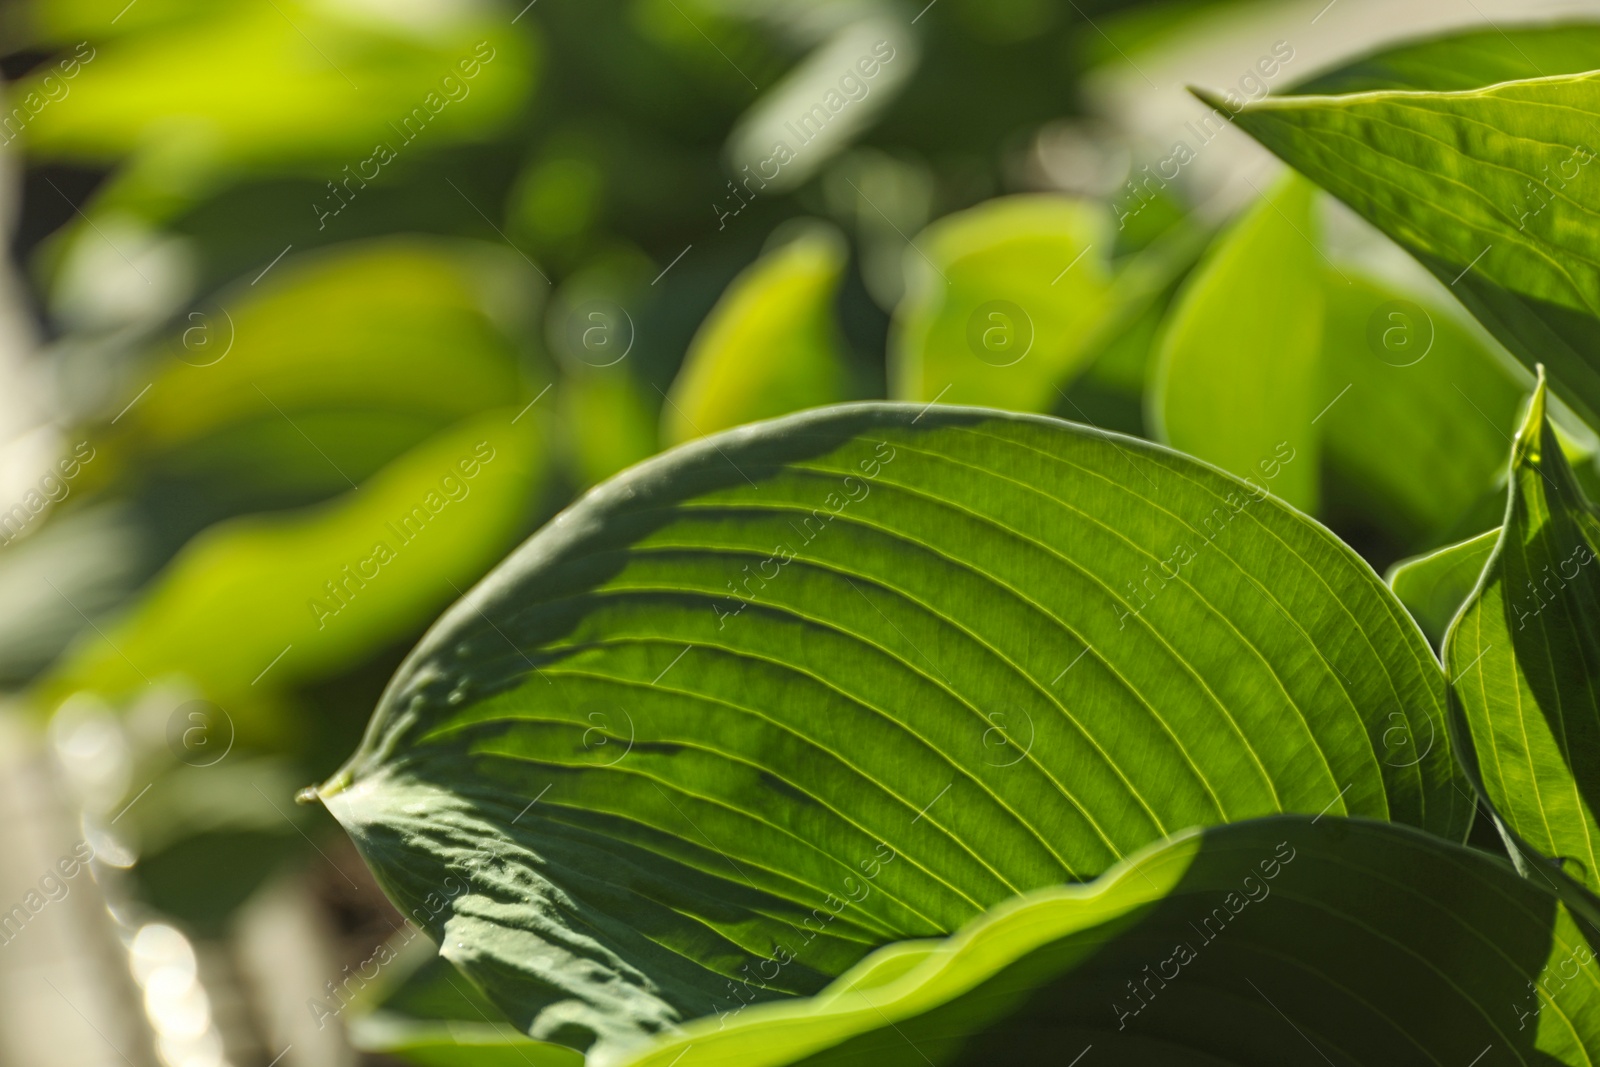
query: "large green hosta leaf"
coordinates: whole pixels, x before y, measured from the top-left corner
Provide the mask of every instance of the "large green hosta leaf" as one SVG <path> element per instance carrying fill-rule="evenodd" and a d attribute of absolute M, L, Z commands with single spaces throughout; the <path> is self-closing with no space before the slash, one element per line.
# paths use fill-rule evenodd
<path fill-rule="evenodd" d="M 1600 887 L 1595 808 L 1600 795 L 1600 572 L 1595 565 L 1596 546 L 1600 544 L 1600 515 L 1582 493 L 1545 415 L 1545 393 L 1541 380 L 1524 425 L 1513 444 L 1511 485 L 1505 523 L 1479 584 L 1445 639 L 1445 657 L 1470 731 L 1482 785 L 1497 814 L 1517 837 L 1546 856 L 1560 858 L 1591 891 Z"/>
<path fill-rule="evenodd" d="M 1158 446 L 1051 419 L 980 410 L 870 404 L 815 411 L 707 438 L 652 460 L 599 487 L 533 538 L 437 624 L 391 683 L 358 753 L 319 791 L 395 898 L 522 1028 L 554 1041 L 619 1043 L 756 998 L 815 992 L 877 945 L 947 932 L 1020 891 L 1096 876 L 1136 849 L 1179 829 L 1284 811 L 1350 813 L 1409 822 L 1459 840 L 1471 811 L 1443 736 L 1443 678 L 1419 631 L 1369 568 L 1325 530 L 1254 487 Z M 1386 744 L 1396 727 L 1442 740 L 1419 759 Z M 782 943 L 797 949 L 792 963 L 754 978 Z"/>
<path fill-rule="evenodd" d="M 1472 1063 L 1589 1064 L 1600 1047 L 1600 971 L 1580 925 L 1541 884 L 1521 880 L 1506 862 L 1405 828 L 1356 820 L 1280 817 L 1175 836 L 1120 865 L 1092 885 L 1049 888 L 1003 904 L 947 939 L 893 945 L 871 955 L 815 998 L 750 1008 L 731 1019 L 701 1019 L 676 1038 L 626 1060 L 628 1067 L 854 1067 L 919 1067 L 924 1064 L 1146 1064 L 1183 1065 L 1319 1063 L 1381 1067 Z"/>
<path fill-rule="evenodd" d="M 1593 421 L 1600 421 L 1600 248 L 1600 182 L 1593 164 L 1600 137 L 1600 72 L 1596 72 L 1506 82 L 1468 91 L 1376 91 L 1337 96 L 1270 97 L 1243 107 L 1233 120 L 1292 166 L 1333 193 L 1405 247 L 1441 279 L 1524 363 L 1546 362 L 1561 393 Z"/>

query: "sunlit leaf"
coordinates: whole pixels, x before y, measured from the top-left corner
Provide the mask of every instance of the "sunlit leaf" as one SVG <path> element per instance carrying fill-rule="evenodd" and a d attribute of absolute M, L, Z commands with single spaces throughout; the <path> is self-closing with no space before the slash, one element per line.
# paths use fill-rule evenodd
<path fill-rule="evenodd" d="M 303 0 L 242 0 L 132 34 L 84 46 L 30 72 L 7 93 L 32 113 L 21 135 L 28 152 L 40 158 L 109 162 L 140 152 L 160 157 L 169 175 L 196 180 L 226 168 L 301 169 L 312 163 L 327 168 L 330 184 L 345 181 L 344 163 L 368 180 L 401 155 L 480 138 L 504 123 L 528 93 L 536 61 L 528 37 L 503 23 L 448 16 L 425 26 L 367 18 Z M 388 146 L 387 159 L 374 152 L 377 144 Z"/>
<path fill-rule="evenodd" d="M 1438 276 L 1525 365 L 1541 361 L 1550 367 L 1553 387 L 1587 419 L 1600 423 L 1600 226 L 1595 225 L 1595 145 L 1600 142 L 1600 74 L 1585 73 L 1499 83 L 1465 92 L 1383 91 L 1341 96 L 1270 97 L 1243 107 L 1233 120 L 1304 175 L 1323 186 L 1402 245 Z"/>
<path fill-rule="evenodd" d="M 1245 478 L 1272 477 L 1271 491 L 1304 510 L 1314 510 L 1318 499 L 1319 449 L 1314 419 L 1323 400 L 1320 375 L 1323 315 L 1322 262 L 1315 241 L 1312 211 L 1314 189 L 1308 183 L 1290 179 L 1262 199 L 1221 236 L 1193 275 L 1168 319 L 1158 353 L 1147 416 L 1162 440 Z M 1288 455 L 1294 463 L 1279 464 Z"/>
<path fill-rule="evenodd" d="M 1600 27 L 1591 21 L 1531 26 L 1490 26 L 1390 45 L 1291 87 L 1283 95 L 1327 95 L 1385 90 L 1466 91 L 1508 81 L 1600 70 Z"/>
<path fill-rule="evenodd" d="M 1395 594 L 1407 608 L 1431 641 L 1440 643 L 1451 621 L 1470 597 L 1499 539 L 1500 531 L 1496 528 L 1472 538 L 1396 564 L 1386 577 Z"/>
<path fill-rule="evenodd" d="M 430 436 L 485 409 L 515 403 L 523 390 L 513 343 L 485 297 L 482 279 L 465 247 L 396 239 L 355 245 L 299 260 L 289 257 L 258 283 L 242 282 L 189 316 L 151 353 L 148 386 L 121 413 L 113 409 L 91 438 L 101 453 L 85 471 L 94 482 L 125 479 L 184 483 L 210 503 L 297 503 L 342 491 Z"/>
<path fill-rule="evenodd" d="M 543 473 L 543 440 L 534 417 L 510 424 L 516 409 L 497 409 L 438 434 L 336 501 L 300 512 L 236 519 L 209 529 L 185 548 L 117 624 L 84 634 L 65 660 L 40 683 L 39 698 L 48 704 L 81 689 L 112 699 L 123 699 L 168 676 L 182 676 L 223 707 L 250 704 L 257 696 L 337 672 L 354 659 L 410 634 L 503 552 L 529 516 Z"/>
<path fill-rule="evenodd" d="M 1593 842 L 1600 833 L 1594 814 L 1600 791 L 1600 572 L 1594 564 L 1600 542 L 1600 518 L 1578 485 L 1545 413 L 1545 387 L 1541 378 L 1525 422 L 1513 444 L 1510 495 L 1505 521 L 1479 584 L 1445 639 L 1445 660 L 1469 728 L 1482 786 L 1496 813 L 1515 835 L 1546 857 L 1559 858 L 1591 891 L 1600 886 L 1600 867 Z"/>
<path fill-rule="evenodd" d="M 1381 282 L 1347 265 L 1325 275 L 1325 324 L 1317 425 L 1327 466 L 1344 482 L 1366 522 L 1385 529 L 1402 544 L 1416 548 L 1437 546 L 1442 540 L 1484 527 L 1456 528 L 1495 487 L 1505 468 L 1507 447 L 1526 388 L 1516 373 L 1517 365 L 1496 352 L 1450 308 L 1427 295 Z"/>
<path fill-rule="evenodd" d="M 844 373 L 833 303 L 846 261 L 847 250 L 836 230 L 819 227 L 805 231 L 763 257 L 734 280 L 697 332 L 662 410 L 662 433 L 666 443 L 677 443 L 749 422 L 843 399 Z"/>
<path fill-rule="evenodd" d="M 1174 830 L 1285 811 L 1353 813 L 1408 822 L 1460 840 L 1472 810 L 1443 734 L 1444 677 L 1421 635 L 1371 569 L 1315 522 L 1223 473 L 1162 448 L 1052 419 L 970 409 L 874 404 L 825 409 L 706 438 L 623 473 L 558 517 L 441 619 L 390 685 L 359 751 L 319 792 L 397 902 L 520 1028 L 543 1040 L 614 1046 L 753 999 L 816 992 L 876 946 L 950 931 L 1019 892 L 1090 877 Z M 1396 729 L 1440 739 L 1419 757 L 1390 743 Z M 744 985 L 785 944 L 796 958 L 751 987 Z"/>
<path fill-rule="evenodd" d="M 1093 332 L 1109 313 L 1111 230 L 1103 206 L 1059 197 L 1019 196 L 994 200 L 937 221 L 914 240 L 906 253 L 907 294 L 895 311 L 890 343 L 890 394 L 900 399 L 978 404 L 1025 411 L 1051 411 L 1060 398 L 1056 388 L 1069 380 L 1095 352 Z"/>

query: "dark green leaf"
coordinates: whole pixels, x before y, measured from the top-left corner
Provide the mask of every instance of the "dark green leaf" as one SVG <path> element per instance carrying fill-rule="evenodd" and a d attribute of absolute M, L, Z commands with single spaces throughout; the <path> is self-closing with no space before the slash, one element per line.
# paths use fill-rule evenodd
<path fill-rule="evenodd" d="M 1279 817 L 1180 835 L 1131 858 L 1091 886 L 1048 888 L 999 906 L 945 941 L 903 943 L 877 951 L 813 999 L 750 1008 L 735 1019 L 693 1022 L 684 1033 L 626 1061 L 628 1067 L 846 1067 L 1094 1062 L 1177 1065 L 1316 1063 L 1402 1067 L 1481 1062 L 1588 1065 L 1600 1042 L 1600 977 L 1582 928 L 1543 885 L 1521 880 L 1505 861 L 1404 828 L 1356 820 Z"/>
<path fill-rule="evenodd" d="M 1405 821 L 1460 840 L 1472 810 L 1443 737 L 1443 677 L 1421 634 L 1371 570 L 1325 530 L 1259 490 L 1164 448 L 1051 419 L 968 409 L 873 404 L 824 409 L 708 438 L 652 460 L 597 488 L 533 539 L 440 621 L 392 682 L 358 753 L 320 792 L 393 896 L 518 1025 L 542 1040 L 621 1043 L 751 999 L 815 992 L 877 945 L 949 931 L 1018 892 L 1097 875 L 1131 852 L 1178 829 L 1284 811 L 1354 813 Z M 1419 759 L 1388 744 L 1395 728 L 1442 739 Z M 797 956 L 759 987 L 742 985 L 783 943 Z"/>

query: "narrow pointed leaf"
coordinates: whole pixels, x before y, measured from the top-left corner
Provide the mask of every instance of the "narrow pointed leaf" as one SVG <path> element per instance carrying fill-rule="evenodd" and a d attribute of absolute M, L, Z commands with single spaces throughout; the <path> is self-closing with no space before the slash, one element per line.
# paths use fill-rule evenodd
<path fill-rule="evenodd" d="M 438 623 L 393 680 L 356 755 L 320 792 L 394 898 L 522 1029 L 541 1039 L 612 1047 L 751 1000 L 815 992 L 876 946 L 945 933 L 1018 892 L 1095 876 L 1144 845 L 1180 829 L 1286 811 L 1348 813 L 1405 821 L 1460 840 L 1471 810 L 1446 742 L 1417 759 L 1388 745 L 1397 722 L 1417 736 L 1442 734 L 1443 678 L 1420 633 L 1373 571 L 1325 530 L 1270 496 L 1163 447 L 1046 418 L 979 410 L 870 403 L 806 413 L 693 442 L 602 484 L 526 544 Z M 796 957 L 775 973 L 757 972 L 783 942 Z"/>
<path fill-rule="evenodd" d="M 1594 206 L 1600 203 L 1600 172 L 1593 165 L 1600 138 L 1600 72 L 1501 83 L 1465 92 L 1382 91 L 1338 96 L 1270 97 L 1243 107 L 1233 121 L 1303 174 L 1327 189 L 1397 241 L 1446 284 L 1505 345 L 1528 366 L 1544 361 L 1560 394 L 1592 421 L 1600 422 L 1600 227 Z"/>
<path fill-rule="evenodd" d="M 1544 856 L 1562 860 L 1570 873 L 1592 891 L 1600 887 L 1595 810 L 1600 800 L 1600 568 L 1595 565 L 1600 518 L 1578 485 L 1545 412 L 1545 392 L 1542 380 L 1513 447 L 1510 493 L 1505 522 L 1477 589 L 1445 639 L 1445 659 L 1470 732 L 1482 783 L 1497 815 L 1516 835 Z"/>
<path fill-rule="evenodd" d="M 1600 976 L 1581 926 L 1543 885 L 1521 879 L 1505 861 L 1404 828 L 1358 820 L 1279 817 L 1178 835 L 1123 863 L 1091 885 L 1044 889 L 999 906 L 944 941 L 903 943 L 877 951 L 817 996 L 692 1023 L 682 1035 L 626 1060 L 627 1067 L 835 1067 L 1098 1062 L 1181 1065 L 1312 1063 L 1398 1067 L 1467 1064 L 1492 1048 L 1502 1063 L 1588 1065 L 1600 1044 Z"/>

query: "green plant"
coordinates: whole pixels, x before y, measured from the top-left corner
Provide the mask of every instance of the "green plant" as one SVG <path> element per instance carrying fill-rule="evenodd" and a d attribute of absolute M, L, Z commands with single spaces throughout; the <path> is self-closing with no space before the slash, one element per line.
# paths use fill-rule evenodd
<path fill-rule="evenodd" d="M 1600 868 L 1592 844 L 1600 779 L 1600 515 L 1584 494 L 1600 381 L 1597 195 L 1581 183 L 1600 112 L 1600 73 L 1554 76 L 1534 63 L 1594 65 L 1593 28 L 1404 45 L 1237 111 L 1238 124 L 1389 234 L 1438 275 L 1535 376 L 1509 366 L 1438 291 L 1414 301 L 1385 281 L 1347 276 L 1313 239 L 1313 189 L 1293 180 L 1219 237 L 1149 340 L 1148 410 L 1159 434 L 1191 453 L 1043 415 L 914 403 L 848 403 L 704 436 L 606 481 L 560 515 L 447 612 L 397 672 L 352 760 L 315 792 L 348 831 L 394 901 L 486 997 L 470 1010 L 530 1034 L 438 1044 L 423 1020 L 384 1040 L 426 1062 L 572 1063 L 697 1064 L 1072 1062 L 1092 1051 L 1120 1062 L 1589 1063 L 1600 1048 Z M 1111 349 L 1098 324 L 1134 321 L 1162 287 L 1091 259 L 1055 316 L 1026 313 L 1053 294 L 1005 274 L 1077 251 L 1084 220 L 1021 200 L 991 217 L 1055 219 L 1049 234 L 984 233 L 979 212 L 941 225 L 896 321 L 901 389 L 933 394 L 941 366 L 1022 407 Z M 1343 490 L 1328 472 L 1369 472 L 1413 546 L 1438 550 L 1397 566 L 1390 586 L 1309 511 Z M 1046 355 L 1001 387 L 958 358 L 967 324 L 1000 294 L 1037 326 Z M 702 343 L 701 366 L 723 361 L 785 275 L 788 250 L 740 282 Z M 1410 421 L 1426 428 L 1395 431 L 1453 474 L 1405 462 L 1377 431 Z M 779 379 L 742 365 L 761 415 L 783 401 Z M 830 366 L 825 317 L 809 306 L 783 310 L 809 323 L 818 366 Z M 744 420 L 689 385 L 676 399 L 726 426 Z M 1425 374 L 1452 386 L 1477 413 L 1443 409 Z M 1351 336 L 1368 339 L 1384 368 L 1350 363 Z M 1476 418 L 1511 441 L 1491 463 Z M 1478 805 L 1499 832 L 1469 838 Z"/>

